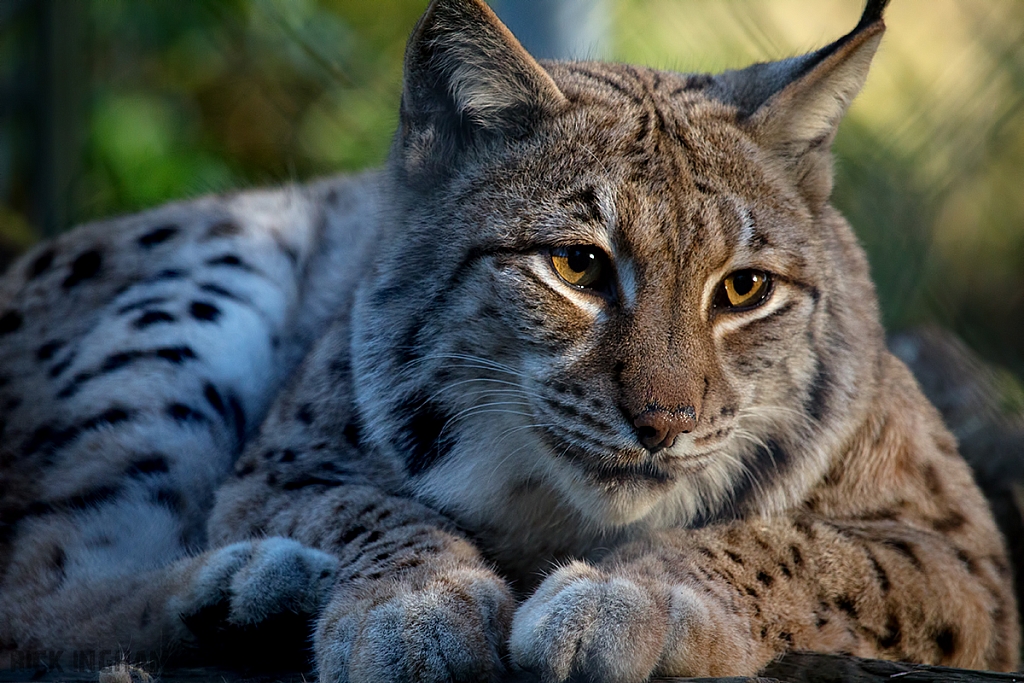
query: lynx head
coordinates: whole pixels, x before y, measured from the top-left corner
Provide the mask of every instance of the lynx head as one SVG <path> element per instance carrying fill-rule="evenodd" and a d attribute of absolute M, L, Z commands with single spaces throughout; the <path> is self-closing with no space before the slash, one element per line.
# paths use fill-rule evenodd
<path fill-rule="evenodd" d="M 833 453 L 869 409 L 882 340 L 867 264 L 847 224 L 828 203 L 832 184 L 830 145 L 841 117 L 862 85 L 883 31 L 884 0 L 871 0 L 857 28 L 830 46 L 806 55 L 718 75 L 684 75 L 624 65 L 534 61 L 481 0 L 433 0 L 408 43 L 400 122 L 388 168 L 393 201 L 373 274 L 358 296 L 353 342 L 357 400 L 369 441 L 406 459 L 412 489 L 464 519 L 480 521 L 515 490 L 543 488 L 590 523 L 604 529 L 634 522 L 696 523 L 747 511 L 771 511 L 792 502 L 823 474 Z"/>

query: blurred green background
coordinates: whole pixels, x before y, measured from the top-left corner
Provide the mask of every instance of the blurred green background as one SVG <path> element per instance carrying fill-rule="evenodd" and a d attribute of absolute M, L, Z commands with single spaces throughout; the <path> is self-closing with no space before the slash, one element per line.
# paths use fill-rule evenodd
<path fill-rule="evenodd" d="M 0 267 L 34 242 L 79 222 L 212 191 L 296 180 L 383 163 L 396 118 L 403 44 L 426 0 L 135 0 L 0 0 Z M 986 357 L 1024 375 L 1024 2 L 1017 0 L 896 0 L 888 13 L 889 30 L 868 84 L 846 121 L 837 142 L 837 204 L 851 220 L 868 252 L 890 330 L 934 322 L 954 330 Z M 854 26 L 863 4 L 857 0 L 603 0 L 605 36 L 585 49 L 587 54 L 684 71 L 713 71 L 796 54 L 829 42 Z"/>

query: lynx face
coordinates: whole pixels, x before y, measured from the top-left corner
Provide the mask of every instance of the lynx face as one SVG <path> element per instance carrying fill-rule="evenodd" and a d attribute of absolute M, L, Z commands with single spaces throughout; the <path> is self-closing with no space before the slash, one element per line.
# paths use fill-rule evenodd
<path fill-rule="evenodd" d="M 750 507 L 762 510 L 785 507 L 825 465 L 808 443 L 824 446 L 841 437 L 856 381 L 872 372 L 857 360 L 855 349 L 878 339 L 875 304 L 864 261 L 846 225 L 826 203 L 832 180 L 826 146 L 834 129 L 780 110 L 771 90 L 757 103 L 745 83 L 764 74 L 736 72 L 713 78 L 602 64 L 536 64 L 521 49 L 475 57 L 512 73 L 465 79 L 449 95 L 420 89 L 416 73 L 445 68 L 445 44 L 438 38 L 424 55 L 410 53 L 403 116 L 392 163 L 396 193 L 405 199 L 390 218 L 395 226 L 381 248 L 375 278 L 362 294 L 356 315 L 355 365 L 360 406 L 374 441 L 403 453 L 420 495 L 466 516 L 524 489 L 547 489 L 599 527 L 626 525 L 646 516 L 655 523 L 703 522 Z M 875 48 L 863 35 L 846 50 Z M 778 131 L 775 117 L 790 117 Z"/>

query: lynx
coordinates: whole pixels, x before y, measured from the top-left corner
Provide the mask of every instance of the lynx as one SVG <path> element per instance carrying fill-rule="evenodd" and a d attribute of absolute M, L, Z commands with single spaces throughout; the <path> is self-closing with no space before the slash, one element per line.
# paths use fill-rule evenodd
<path fill-rule="evenodd" d="M 27 253 L 0 282 L 0 616 L 0 649 L 89 648 L 159 651 L 179 660 L 228 646 L 284 642 L 311 619 L 312 658 L 322 681 L 467 681 L 527 671 L 544 680 L 643 681 L 648 675 L 751 675 L 788 650 L 807 650 L 995 669 L 1017 666 L 1018 624 L 1003 542 L 954 442 L 904 366 L 886 351 L 866 259 L 847 223 L 831 205 L 831 142 L 882 37 L 885 0 L 871 0 L 854 31 L 816 53 L 715 75 L 686 75 L 626 65 L 534 61 L 481 0 L 433 0 L 409 41 L 399 124 L 387 168 L 364 175 L 169 205 L 139 215 L 83 226 Z"/>

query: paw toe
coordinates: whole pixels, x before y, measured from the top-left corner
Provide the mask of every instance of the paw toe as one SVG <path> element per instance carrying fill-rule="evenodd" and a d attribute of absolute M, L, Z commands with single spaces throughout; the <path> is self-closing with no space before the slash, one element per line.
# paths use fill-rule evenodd
<path fill-rule="evenodd" d="M 662 650 L 666 631 L 666 620 L 662 609 L 647 588 L 625 578 L 603 576 L 594 570 L 585 571 L 571 565 L 551 576 L 552 586 L 543 586 L 518 611 L 513 622 L 510 650 L 513 660 L 518 667 L 538 673 L 546 681 L 564 681 L 575 675 L 607 681 L 642 681 L 653 671 Z"/>
<path fill-rule="evenodd" d="M 315 614 L 324 603 L 334 583 L 339 562 L 334 556 L 305 546 L 293 540 L 281 538 L 270 538 L 257 543 L 249 560 L 234 573 L 230 583 L 231 605 L 228 621 L 237 624 L 258 623 L 271 614 L 292 613 Z"/>

